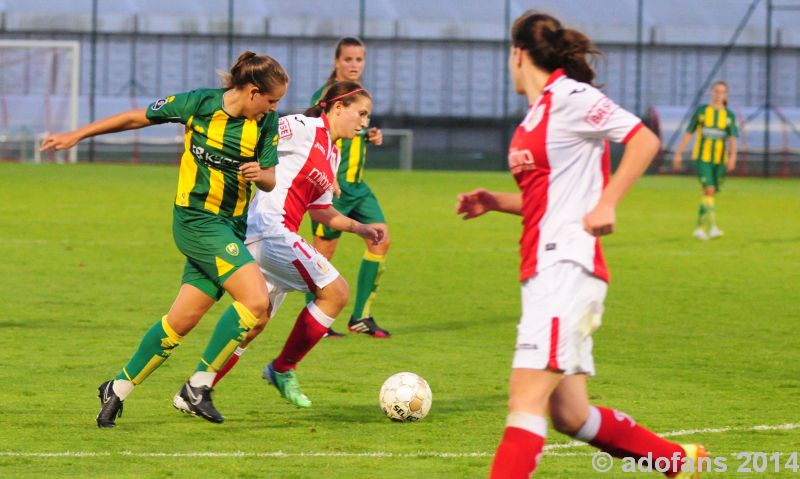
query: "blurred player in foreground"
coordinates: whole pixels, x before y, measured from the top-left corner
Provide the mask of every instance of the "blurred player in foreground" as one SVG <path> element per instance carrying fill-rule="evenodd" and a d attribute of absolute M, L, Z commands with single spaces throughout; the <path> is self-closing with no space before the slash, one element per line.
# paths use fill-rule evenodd
<path fill-rule="evenodd" d="M 251 183 L 268 192 L 275 186 L 274 167 L 277 163 L 278 120 L 276 109 L 287 88 L 289 78 L 283 68 L 272 58 L 245 51 L 232 67 L 223 89 L 200 89 L 159 99 L 145 109 L 133 110 L 94 122 L 75 131 L 45 138 L 41 150 L 70 148 L 83 139 L 107 133 L 135 129 L 166 122 L 179 122 L 185 125 L 185 150 L 181 159 L 178 187 L 173 210 L 173 234 L 177 247 L 186 257 L 182 283 L 177 297 L 168 312 L 146 332 L 133 356 L 114 379 L 99 386 L 101 409 L 96 419 L 98 427 L 113 427 L 123 410 L 123 402 L 136 386 L 165 361 L 226 290 L 235 300 L 219 320 L 194 374 L 178 392 L 193 413 L 217 424 L 225 420 L 212 403 L 211 388 L 214 377 L 249 330 L 261 320 L 266 320 L 269 306 L 268 291 L 258 267 L 244 244 L 247 213 L 252 194 Z"/>
<path fill-rule="evenodd" d="M 585 35 L 562 26 L 558 19 L 528 10 L 513 23 L 509 67 L 515 90 L 529 99 L 530 109 L 511 140 L 508 156 L 509 167 L 522 193 L 489 192 L 481 188 L 458 196 L 457 212 L 469 220 L 493 210 L 522 216 L 521 265 L 522 310 L 510 382 L 509 412 L 504 435 L 495 456 L 490 475 L 495 479 L 528 478 L 537 466 L 546 439 L 548 414 L 555 429 L 616 456 L 665 458 L 694 463 L 695 458 L 706 454 L 700 445 L 680 445 L 666 440 L 649 431 L 621 412 L 588 403 L 587 377 L 594 374 L 592 334 L 600 325 L 609 276 L 598 237 L 614 232 L 616 204 L 648 166 L 660 148 L 658 138 L 639 119 L 616 105 L 591 84 L 595 76 L 586 55 L 599 53 Z M 609 140 L 627 144 L 616 174 L 610 179 Z M 673 468 L 667 475 L 674 478 L 678 470 Z"/>
<path fill-rule="evenodd" d="M 673 166 L 674 171 L 682 171 L 682 155 L 693 135 L 696 135 L 692 156 L 696 169 L 696 173 L 701 185 L 703 196 L 700 204 L 696 226 L 692 236 L 701 240 L 720 238 L 723 234 L 716 224 L 715 207 L 715 195 L 719 190 L 726 174 L 735 171 L 737 156 L 737 138 L 739 133 L 734 112 L 728 108 L 728 87 L 725 81 L 715 81 L 711 88 L 711 103 L 698 106 L 674 155 Z"/>

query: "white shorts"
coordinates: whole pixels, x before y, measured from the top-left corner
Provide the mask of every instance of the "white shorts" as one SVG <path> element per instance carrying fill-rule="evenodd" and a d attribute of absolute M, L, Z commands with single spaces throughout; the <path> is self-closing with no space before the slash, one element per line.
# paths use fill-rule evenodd
<path fill-rule="evenodd" d="M 579 264 L 569 261 L 563 261 L 554 264 L 522 283 L 522 314 L 518 329 L 516 350 L 511 367 L 558 371 L 567 374 L 585 374 L 594 375 L 594 362 L 592 354 L 592 333 L 600 327 L 604 304 L 608 284 L 592 275 Z"/>
<path fill-rule="evenodd" d="M 275 315 L 286 294 L 293 291 L 306 292 L 314 292 L 330 284 L 339 277 L 339 273 L 327 259 L 318 251 L 310 245 L 299 235 L 287 230 L 282 230 L 246 245 L 258 265 L 267 283 L 271 308 L 271 317 Z"/>

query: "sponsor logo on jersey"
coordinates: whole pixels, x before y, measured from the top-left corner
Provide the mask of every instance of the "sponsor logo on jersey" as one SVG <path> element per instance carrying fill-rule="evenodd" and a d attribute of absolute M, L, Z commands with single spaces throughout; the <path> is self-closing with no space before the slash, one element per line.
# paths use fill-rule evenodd
<path fill-rule="evenodd" d="M 586 115 L 585 120 L 589 125 L 598 130 L 604 127 L 612 115 L 618 108 L 618 107 L 613 101 L 606 97 L 603 97 L 592 106 Z"/>
<path fill-rule="evenodd" d="M 510 148 L 508 156 L 509 168 L 513 175 L 524 171 L 534 170 L 536 168 L 534 156 L 530 150 L 526 149 Z"/>
<path fill-rule="evenodd" d="M 311 172 L 307 175 L 306 179 L 310 182 L 317 188 L 322 191 L 326 191 L 333 186 L 332 182 L 325 173 L 314 167 Z"/>
<path fill-rule="evenodd" d="M 278 128 L 278 135 L 280 139 L 289 139 L 292 135 L 292 131 L 291 126 L 289 122 L 286 118 L 280 118 Z"/>
<path fill-rule="evenodd" d="M 191 151 L 192 153 L 198 161 L 206 166 L 219 169 L 238 170 L 239 166 L 241 162 L 219 155 L 207 151 L 202 147 L 198 145 L 191 145 Z"/>
<path fill-rule="evenodd" d="M 226 251 L 229 255 L 234 256 L 238 256 L 239 254 L 239 248 L 237 244 L 235 243 L 229 243 L 225 248 Z"/>

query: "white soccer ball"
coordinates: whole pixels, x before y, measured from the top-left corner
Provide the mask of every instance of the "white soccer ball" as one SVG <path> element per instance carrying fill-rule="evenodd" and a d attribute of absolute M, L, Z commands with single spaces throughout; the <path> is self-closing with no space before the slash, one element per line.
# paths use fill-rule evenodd
<path fill-rule="evenodd" d="M 415 422 L 425 417 L 431 408 L 432 400 L 432 393 L 428 384 L 422 377 L 410 372 L 400 372 L 389 377 L 383 384 L 380 390 L 379 401 L 383 411 L 390 420 L 398 422 Z"/>

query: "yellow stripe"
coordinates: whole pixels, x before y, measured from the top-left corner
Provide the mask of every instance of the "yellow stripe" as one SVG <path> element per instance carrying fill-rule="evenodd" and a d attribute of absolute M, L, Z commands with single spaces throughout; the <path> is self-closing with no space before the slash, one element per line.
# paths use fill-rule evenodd
<path fill-rule="evenodd" d="M 233 216 L 239 216 L 243 214 L 245 208 L 248 203 L 248 199 L 249 193 L 250 183 L 244 180 L 244 177 L 239 172 L 238 177 L 238 186 L 237 201 Z"/>
<path fill-rule="evenodd" d="M 168 339 L 173 347 L 179 345 L 184 337 L 175 332 L 173 328 L 169 325 L 168 320 L 168 315 L 163 315 L 161 325 L 162 329 L 166 332 L 168 337 L 165 339 Z"/>
<path fill-rule="evenodd" d="M 220 370 L 230 357 L 241 342 L 241 339 L 237 339 L 231 340 L 227 344 L 210 364 L 204 361 L 203 361 L 206 365 L 212 372 L 216 372 Z"/>
<path fill-rule="evenodd" d="M 704 126 L 709 127 L 714 127 L 715 112 L 713 108 L 709 106 L 708 106 L 705 111 Z"/>
<path fill-rule="evenodd" d="M 221 277 L 233 269 L 235 267 L 229 263 L 218 257 L 216 257 L 217 277 Z"/>
<path fill-rule="evenodd" d="M 176 195 L 175 204 L 179 206 L 185 207 L 189 206 L 190 194 L 196 183 L 197 165 L 191 151 L 191 146 L 192 131 L 189 125 L 194 117 L 190 117 L 185 130 L 185 149 L 181 159 L 179 174 L 178 190 Z"/>
<path fill-rule="evenodd" d="M 374 254 L 366 250 L 363 256 L 363 259 L 370 261 L 376 262 L 380 262 L 384 260 L 385 256 L 386 255 L 382 255 Z"/>
<path fill-rule="evenodd" d="M 257 135 L 258 131 L 257 122 L 253 120 L 245 120 L 242 129 L 242 134 L 240 144 L 241 157 L 254 157 L 254 151 L 257 141 Z"/>
<path fill-rule="evenodd" d="M 711 162 L 712 147 L 713 141 L 706 138 L 704 138 L 702 142 L 702 153 L 701 160 L 704 162 Z"/>
<path fill-rule="evenodd" d="M 134 385 L 137 385 L 144 381 L 166 358 L 160 355 L 155 355 L 148 362 L 137 376 L 131 379 Z"/>
<path fill-rule="evenodd" d="M 379 286 L 382 276 L 385 271 L 385 262 L 381 261 L 374 282 L 375 288 L 370 294 L 366 302 L 362 313 L 362 317 L 371 317 L 371 305 L 378 291 Z M 380 255 L 374 255 L 378 256 L 384 257 Z"/>
<path fill-rule="evenodd" d="M 351 141 L 348 162 L 348 168 L 346 174 L 346 181 L 351 182 L 355 182 L 357 178 L 360 156 L 361 137 L 357 136 Z"/>
<path fill-rule="evenodd" d="M 258 318 L 245 306 L 239 302 L 235 301 L 231 304 L 240 316 L 240 328 L 249 330 L 253 328 L 256 324 L 258 322 Z"/>
<path fill-rule="evenodd" d="M 217 110 L 213 115 L 208 126 L 207 136 L 207 140 L 206 144 L 210 147 L 221 149 L 223 144 L 225 127 L 229 117 L 223 110 Z"/>
<path fill-rule="evenodd" d="M 714 147 L 713 164 L 721 164 L 724 150 L 724 141 L 721 139 L 714 140 Z"/>
<path fill-rule="evenodd" d="M 213 168 L 209 167 L 209 191 L 205 201 L 204 208 L 216 214 L 219 213 L 224 194 L 224 176 L 222 172 Z"/>
<path fill-rule="evenodd" d="M 698 127 L 692 153 L 692 158 L 695 159 L 699 159 L 700 148 L 702 141 L 703 135 L 702 137 L 701 128 Z"/>

